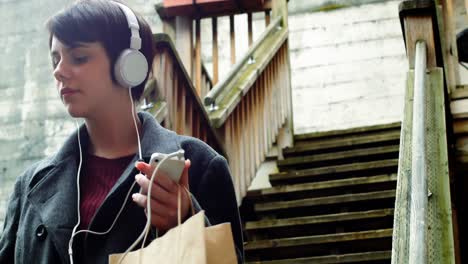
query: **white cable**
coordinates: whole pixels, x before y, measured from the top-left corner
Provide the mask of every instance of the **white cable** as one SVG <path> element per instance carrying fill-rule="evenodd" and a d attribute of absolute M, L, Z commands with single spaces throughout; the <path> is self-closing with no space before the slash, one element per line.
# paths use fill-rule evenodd
<path fill-rule="evenodd" d="M 82 148 L 79 133 L 79 126 L 77 121 L 75 119 L 75 123 L 78 131 L 78 140 L 80 159 L 77 176 L 77 205 L 78 221 L 72 231 L 72 235 L 69 241 L 69 246 L 68 251 L 70 259 L 70 263 L 73 264 L 73 252 L 72 247 L 73 241 L 75 236 L 81 233 L 88 233 L 96 235 L 106 235 L 112 230 L 124 209 L 128 198 L 136 183 L 135 180 L 129 189 L 123 202 L 112 224 L 106 231 L 102 232 L 98 232 L 90 230 L 82 230 L 76 231 L 80 224 L 81 219 L 80 218 L 80 173 L 82 165 Z M 131 87 L 129 87 L 129 95 L 131 102 L 132 117 L 133 117 L 135 129 L 136 129 L 138 146 L 139 154 L 139 160 L 143 160 L 142 157 L 142 152 L 140 139 L 139 132 L 136 120 L 135 113 L 135 108 L 134 103 L 131 92 Z"/>
<path fill-rule="evenodd" d="M 70 263 L 73 264 L 73 256 L 72 245 L 74 236 L 77 228 L 79 227 L 80 223 L 80 191 L 79 187 L 80 177 L 80 173 L 82 165 L 83 158 L 82 157 L 82 149 L 80 137 L 79 125 L 77 120 L 75 118 L 75 124 L 77 129 L 77 133 L 79 149 L 79 155 L 80 159 L 78 168 L 77 173 L 77 207 L 78 221 L 76 225 L 74 227 L 72 231 L 72 235 L 69 241 L 69 244 L 68 251 L 70 259 Z"/>
<path fill-rule="evenodd" d="M 142 232 L 135 242 L 124 252 L 119 261 L 119 264 L 120 264 L 130 251 L 134 249 L 143 238 L 144 238 L 143 244 L 144 243 L 145 243 L 150 227 L 151 223 L 151 191 L 155 178 L 156 175 L 161 165 L 169 159 L 178 155 L 179 155 L 178 151 L 173 153 L 169 154 L 162 159 L 158 164 L 154 170 L 153 170 L 149 185 L 146 200 L 147 198 L 147 208 L 146 206 L 147 212 L 147 221 L 144 228 Z M 144 246 L 144 244 L 141 245 Z"/>
<path fill-rule="evenodd" d="M 129 96 L 131 101 L 131 105 L 132 115 L 134 121 L 134 125 L 136 130 L 138 144 L 139 154 L 139 159 L 142 160 L 142 153 L 140 139 L 139 131 L 137 125 L 137 123 L 135 115 L 135 107 L 131 92 L 131 88 L 133 87 L 129 87 Z"/>

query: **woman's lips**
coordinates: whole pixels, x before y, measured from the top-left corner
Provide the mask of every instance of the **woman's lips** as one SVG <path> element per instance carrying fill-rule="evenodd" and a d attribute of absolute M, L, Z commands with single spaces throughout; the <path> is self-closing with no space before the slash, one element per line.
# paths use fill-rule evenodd
<path fill-rule="evenodd" d="M 61 96 L 71 95 L 72 94 L 77 93 L 77 91 L 69 88 L 62 88 L 60 91 Z"/>

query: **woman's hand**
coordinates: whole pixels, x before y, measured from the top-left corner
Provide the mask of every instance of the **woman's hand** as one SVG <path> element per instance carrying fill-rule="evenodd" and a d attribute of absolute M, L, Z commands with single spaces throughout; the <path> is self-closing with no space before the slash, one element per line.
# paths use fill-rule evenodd
<path fill-rule="evenodd" d="M 184 190 L 184 186 L 189 190 L 188 171 L 190 165 L 190 161 L 186 159 L 184 168 L 179 182 L 180 186 L 166 175 L 160 172 L 156 175 L 151 190 L 151 212 L 147 212 L 147 195 L 151 176 L 153 172 L 153 168 L 148 164 L 143 162 L 138 162 L 135 164 L 136 168 L 142 172 L 146 177 L 141 174 L 136 175 L 136 180 L 142 189 L 141 193 L 136 193 L 132 195 L 132 198 L 135 203 L 144 208 L 146 213 L 151 213 L 151 224 L 155 227 L 162 233 L 164 233 L 178 224 L 177 214 L 178 212 L 178 191 L 180 188 L 181 198 L 181 214 L 182 222 L 187 216 L 191 205 L 188 193 Z"/>

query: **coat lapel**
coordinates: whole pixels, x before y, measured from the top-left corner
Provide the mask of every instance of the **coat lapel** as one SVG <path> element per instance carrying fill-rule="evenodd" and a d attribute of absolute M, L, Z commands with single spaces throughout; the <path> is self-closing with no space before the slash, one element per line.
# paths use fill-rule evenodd
<path fill-rule="evenodd" d="M 53 167 L 44 173 L 37 172 L 31 182 L 30 190 L 27 197 L 31 205 L 40 216 L 42 222 L 56 247 L 59 254 L 63 261 L 68 262 L 68 244 L 73 227 L 77 224 L 77 178 L 78 160 L 77 151 L 77 131 L 71 135 L 63 146 L 45 167 Z M 88 140 L 84 139 L 85 145 Z M 81 132 L 85 129 L 80 128 Z"/>

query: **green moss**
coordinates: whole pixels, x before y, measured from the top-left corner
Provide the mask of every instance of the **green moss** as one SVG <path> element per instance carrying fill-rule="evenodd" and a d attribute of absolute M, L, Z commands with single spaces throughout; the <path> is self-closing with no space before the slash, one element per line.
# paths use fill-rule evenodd
<path fill-rule="evenodd" d="M 312 10 L 310 11 L 313 12 L 327 12 L 343 8 L 349 7 L 350 6 L 343 4 L 331 3 L 319 7 Z"/>

